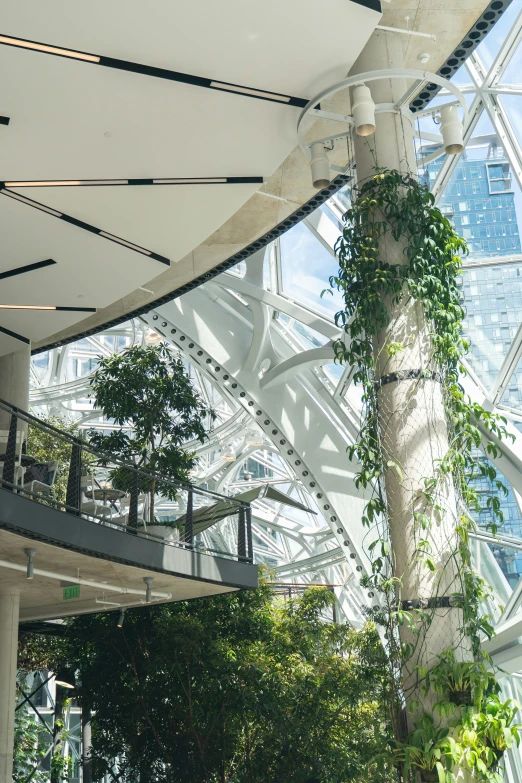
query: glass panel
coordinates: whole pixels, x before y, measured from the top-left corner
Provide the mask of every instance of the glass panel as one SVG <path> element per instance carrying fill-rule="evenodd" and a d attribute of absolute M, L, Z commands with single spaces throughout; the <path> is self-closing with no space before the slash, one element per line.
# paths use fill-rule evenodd
<path fill-rule="evenodd" d="M 302 222 L 289 231 L 282 235 L 280 242 L 283 291 L 292 298 L 303 303 L 307 307 L 331 317 L 342 308 L 342 296 L 335 290 L 332 295 L 327 293 L 321 298 L 321 292 L 329 287 L 329 276 L 337 274 L 338 268 L 337 261 Z"/>
<path fill-rule="evenodd" d="M 495 57 L 499 51 L 501 46 L 509 32 L 518 14 L 522 8 L 522 0 L 513 0 L 513 1 L 483 40 L 477 49 L 477 54 L 488 69 L 491 66 Z"/>
<path fill-rule="evenodd" d="M 522 79 L 521 71 L 522 67 L 522 44 L 519 44 L 512 58 L 500 79 L 501 83 L 510 84 L 522 84 Z"/>
<path fill-rule="evenodd" d="M 501 399 L 501 404 L 516 410 L 522 410 L 522 358 L 518 363 L 509 381 Z M 517 290 L 519 291 L 522 284 L 522 266 L 517 266 L 516 269 L 519 274 L 519 280 Z M 516 334 L 516 327 L 513 327 L 511 331 Z M 522 310 L 522 305 L 519 309 Z M 519 297 L 520 300 L 520 292 Z"/>
<path fill-rule="evenodd" d="M 246 270 L 246 261 L 240 261 L 239 263 L 227 270 L 228 273 L 240 278 L 244 277 Z"/>
<path fill-rule="evenodd" d="M 479 493 L 482 509 L 480 513 L 473 512 L 472 515 L 480 528 L 485 529 L 488 524 L 494 521 L 493 515 L 487 507 L 487 501 L 489 497 L 498 496 L 500 500 L 504 519 L 503 523 L 499 525 L 498 534 L 522 540 L 522 516 L 513 491 L 509 483 L 500 471 L 496 469 L 496 477 L 503 482 L 507 489 L 507 495 L 499 493 L 493 482 L 484 477 L 476 478 L 471 485 Z M 489 545 L 502 572 L 507 580 L 512 586 L 517 583 L 522 574 L 522 552 L 499 544 Z M 482 455 L 480 460 L 485 463 L 492 464 Z"/>
<path fill-rule="evenodd" d="M 489 544 L 483 541 L 478 541 L 474 539 L 470 539 L 470 551 L 474 568 L 479 574 L 493 589 L 498 604 L 505 605 L 510 596 L 514 586 L 506 578 L 492 552 Z M 500 613 L 498 606 L 491 604 L 487 607 L 496 620 Z"/>
<path fill-rule="evenodd" d="M 328 377 L 335 383 L 338 383 L 342 376 L 345 369 L 344 366 L 337 363 L 330 363 L 323 366 L 323 370 Z"/>
<path fill-rule="evenodd" d="M 466 311 L 465 332 L 471 344 L 468 360 L 486 389 L 491 388 L 514 337 L 522 317 L 522 262 L 513 264 L 479 265 L 466 268 L 463 279 L 463 300 Z"/>

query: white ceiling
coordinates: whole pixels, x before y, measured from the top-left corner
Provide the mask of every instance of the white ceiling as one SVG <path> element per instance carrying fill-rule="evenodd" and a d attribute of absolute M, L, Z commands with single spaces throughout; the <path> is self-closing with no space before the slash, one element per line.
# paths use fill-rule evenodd
<path fill-rule="evenodd" d="M 10 76 L 0 83 L 0 114 L 11 117 L 10 126 L 0 126 L 0 181 L 64 179 L 270 176 L 296 145 L 297 108 L 12 47 L 0 44 L 0 71 Z M 89 4 L 67 0 L 3 0 L 0 34 L 306 98 L 347 73 L 379 20 L 379 14 L 349 0 L 273 0 L 195 0 L 182 6 L 169 0 L 90 0 Z M 3 281 L 0 287 L 0 304 L 45 304 L 104 308 L 165 272 L 164 264 L 0 195 L 0 229 L 4 243 L 0 271 L 53 257 L 57 265 Z M 151 186 L 21 189 L 19 193 L 166 257 L 176 265 L 224 223 L 252 196 L 259 184 Z M 86 313 L 0 312 L 0 324 L 36 341 L 84 319 Z M 10 340 L 1 338 L 0 354 L 12 349 Z"/>

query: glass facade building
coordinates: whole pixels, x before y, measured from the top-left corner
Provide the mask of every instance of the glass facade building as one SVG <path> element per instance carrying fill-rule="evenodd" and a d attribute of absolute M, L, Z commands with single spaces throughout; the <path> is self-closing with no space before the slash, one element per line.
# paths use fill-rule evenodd
<path fill-rule="evenodd" d="M 522 320 L 522 252 L 510 166 L 494 135 L 481 139 L 482 143 L 463 154 L 439 202 L 440 209 L 453 223 L 458 232 L 468 241 L 469 251 L 462 280 L 462 301 L 466 311 L 465 330 L 470 343 L 470 351 L 467 358 L 469 364 L 486 390 L 491 390 Z M 522 515 L 513 491 L 508 486 L 508 495 L 500 498 L 504 519 L 501 531 L 506 535 L 522 538 Z M 514 585 L 522 574 L 522 553 L 494 546 L 495 555 L 507 579 Z M 512 409 L 522 410 L 522 364 L 514 372 L 501 400 L 501 404 Z M 476 487 L 484 501 L 497 491 L 492 482 L 484 478 L 476 481 Z M 435 180 L 442 163 L 440 159 L 427 166 L 427 178 L 430 183 Z M 483 527 L 492 520 L 491 512 L 485 509 L 475 520 Z"/>

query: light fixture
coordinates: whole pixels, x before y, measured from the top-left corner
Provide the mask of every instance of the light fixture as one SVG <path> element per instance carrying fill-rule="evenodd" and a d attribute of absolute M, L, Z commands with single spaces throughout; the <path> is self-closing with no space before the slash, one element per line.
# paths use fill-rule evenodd
<path fill-rule="evenodd" d="M 144 577 L 143 580 L 145 582 L 146 586 L 146 596 L 145 600 L 147 604 L 150 604 L 152 599 L 152 583 L 154 580 L 154 578 L 149 576 L 148 577 Z"/>
<path fill-rule="evenodd" d="M 152 330 L 147 333 L 145 339 L 146 343 L 150 345 L 156 345 L 162 342 L 163 336 L 157 332 Z"/>
<path fill-rule="evenodd" d="M 117 623 L 117 627 L 120 628 L 122 628 L 124 622 L 125 616 L 125 609 L 121 609 L 119 614 L 119 618 Z"/>
<path fill-rule="evenodd" d="M 223 461 L 232 462 L 236 461 L 236 453 L 234 449 L 230 443 L 222 448 L 220 457 Z"/>
<path fill-rule="evenodd" d="M 62 213 L 45 206 L 28 198 L 24 197 L 19 194 L 15 193 L 4 188 L 0 192 L 4 195 L 19 201 L 49 214 L 56 217 L 62 218 Z"/>
<path fill-rule="evenodd" d="M 375 132 L 376 127 L 375 120 L 375 104 L 372 97 L 370 89 L 365 85 L 358 85 L 353 89 L 352 108 L 355 128 L 357 135 L 364 137 L 371 135 Z"/>
<path fill-rule="evenodd" d="M 32 580 L 34 575 L 33 558 L 36 554 L 37 550 L 33 548 L 25 548 L 24 551 L 28 558 L 27 563 L 27 570 L 26 575 L 28 580 Z"/>
<path fill-rule="evenodd" d="M 58 671 L 55 676 L 55 682 L 56 684 L 69 689 L 75 689 L 75 676 L 73 671 L 67 667 L 61 667 Z"/>
<path fill-rule="evenodd" d="M 197 178 L 157 179 L 153 179 L 153 184 L 227 184 L 227 178 L 221 177 L 216 177 L 214 178 Z"/>
<path fill-rule="evenodd" d="M 463 134 L 463 126 L 458 115 L 458 109 L 456 105 L 444 106 L 440 111 L 440 127 L 443 139 L 444 151 L 449 155 L 453 155 L 461 153 L 464 149 Z"/>
<path fill-rule="evenodd" d="M 0 304 L 0 309 L 23 310 L 56 310 L 56 306 L 22 305 L 18 305 Z"/>
<path fill-rule="evenodd" d="M 17 38 L 0 35 L 0 44 L 3 44 L 32 50 L 81 60 L 96 63 L 100 63 L 100 57 L 96 55 L 66 49 Z"/>
<path fill-rule="evenodd" d="M 58 306 L 31 305 L 0 304 L 0 309 L 9 310 L 27 310 L 50 311 L 84 312 L 96 312 L 96 308 L 80 307 Z"/>
<path fill-rule="evenodd" d="M 246 440 L 247 445 L 259 447 L 263 446 L 264 442 L 262 435 L 254 428 L 252 428 L 247 431 Z"/>
<path fill-rule="evenodd" d="M 326 150 L 323 143 L 319 141 L 320 142 L 314 142 L 311 146 L 311 160 L 310 164 L 311 170 L 313 187 L 318 188 L 322 188 L 328 186 L 330 183 L 330 166 Z"/>
<path fill-rule="evenodd" d="M 71 180 L 37 181 L 10 181 L 4 183 L 6 187 L 17 187 L 21 188 L 28 187 L 64 187 L 94 185 L 127 185 L 129 180 L 125 179 L 126 180 Z"/>
<path fill-rule="evenodd" d="M 103 231 L 99 231 L 99 235 L 105 238 L 127 247 L 148 256 L 152 256 L 152 251 L 150 251 L 134 244 L 120 238 L 107 232 Z"/>
<path fill-rule="evenodd" d="M 291 97 L 255 89 L 232 84 L 218 82 L 216 81 L 211 81 L 209 87 L 216 89 L 246 95 L 259 98 L 263 98 L 276 101 L 283 103 L 288 103 L 291 101 Z"/>

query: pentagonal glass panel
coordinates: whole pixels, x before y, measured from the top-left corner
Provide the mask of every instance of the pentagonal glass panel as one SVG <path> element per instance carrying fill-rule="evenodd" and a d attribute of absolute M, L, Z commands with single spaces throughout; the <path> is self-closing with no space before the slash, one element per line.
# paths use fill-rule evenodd
<path fill-rule="evenodd" d="M 321 243 L 303 223 L 299 223 L 289 231 L 283 234 L 280 240 L 283 291 L 290 297 L 301 303 L 306 307 L 327 316 L 333 317 L 343 306 L 342 298 L 339 292 L 333 290 L 333 295 L 328 293 L 321 297 L 321 292 L 329 287 L 329 277 L 337 274 L 338 268 L 337 260 Z"/>

